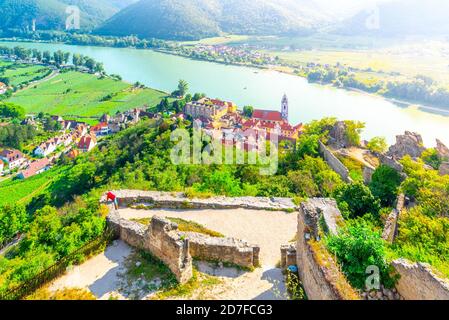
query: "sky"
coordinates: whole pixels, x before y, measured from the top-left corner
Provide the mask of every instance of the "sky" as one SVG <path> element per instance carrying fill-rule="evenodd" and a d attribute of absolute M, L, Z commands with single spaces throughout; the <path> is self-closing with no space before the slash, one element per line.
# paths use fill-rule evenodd
<path fill-rule="evenodd" d="M 392 0 L 313 0 L 313 2 L 317 3 L 320 7 L 328 11 L 336 13 L 355 13 L 361 10 L 360 9 L 374 5 L 378 3 L 394 1 Z"/>

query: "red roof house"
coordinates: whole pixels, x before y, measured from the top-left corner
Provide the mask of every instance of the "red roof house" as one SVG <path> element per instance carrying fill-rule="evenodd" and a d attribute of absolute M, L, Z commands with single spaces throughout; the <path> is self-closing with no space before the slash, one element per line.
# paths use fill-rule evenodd
<path fill-rule="evenodd" d="M 94 135 L 88 135 L 81 137 L 81 138 L 78 144 L 78 148 L 81 152 L 85 153 L 90 151 L 91 150 L 95 147 L 97 143 L 96 139 Z"/>
<path fill-rule="evenodd" d="M 26 179 L 33 176 L 41 173 L 48 169 L 50 165 L 50 162 L 47 157 L 42 159 L 38 160 L 31 163 L 28 167 L 28 168 L 20 172 L 18 176 L 21 179 Z"/>
<path fill-rule="evenodd" d="M 283 122 L 284 120 L 282 116 L 281 112 L 277 111 L 263 110 L 254 110 L 253 114 L 253 118 L 260 121 L 269 122 L 273 123 L 274 122 Z"/>

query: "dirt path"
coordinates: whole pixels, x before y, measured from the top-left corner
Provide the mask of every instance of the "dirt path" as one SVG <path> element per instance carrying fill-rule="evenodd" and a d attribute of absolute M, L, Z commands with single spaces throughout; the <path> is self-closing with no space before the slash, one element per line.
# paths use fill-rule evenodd
<path fill-rule="evenodd" d="M 66 288 L 75 288 L 86 289 L 93 293 L 99 299 L 108 299 L 112 296 L 124 299 L 118 292 L 120 284 L 119 274 L 125 271 L 125 263 L 126 259 L 132 252 L 132 248 L 121 241 L 116 241 L 111 245 L 104 252 L 90 259 L 81 265 L 73 267 L 67 274 L 57 279 L 49 286 L 49 290 L 54 292 Z"/>
<path fill-rule="evenodd" d="M 196 222 L 201 224 L 210 229 L 221 233 L 228 237 L 232 237 L 244 240 L 250 243 L 259 245 L 261 248 L 261 264 L 266 267 L 275 267 L 280 259 L 280 245 L 287 244 L 294 238 L 297 228 L 297 214 L 291 213 L 241 209 L 221 210 L 146 210 L 123 209 L 119 211 L 121 217 L 128 219 L 135 219 L 148 218 L 156 216 L 179 218 Z"/>

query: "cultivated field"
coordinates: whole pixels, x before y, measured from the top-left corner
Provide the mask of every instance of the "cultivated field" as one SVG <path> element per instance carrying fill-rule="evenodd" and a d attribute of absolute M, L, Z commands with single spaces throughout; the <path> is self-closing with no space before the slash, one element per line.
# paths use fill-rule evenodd
<path fill-rule="evenodd" d="M 15 86 L 27 83 L 32 81 L 37 78 L 46 76 L 45 75 L 49 72 L 49 68 L 43 66 L 23 64 L 15 66 L 11 68 L 6 69 L 2 72 L 0 72 L 0 77 L 4 77 L 9 79 L 11 85 Z M 0 68 L 11 65 L 7 62 L 6 62 L 0 62 Z"/>
<path fill-rule="evenodd" d="M 149 107 L 156 105 L 166 94 L 158 90 L 135 88 L 127 83 L 108 78 L 100 79 L 93 75 L 76 72 L 67 72 L 59 75 L 49 80 L 35 85 L 14 95 L 9 101 L 15 103 L 24 107 L 27 113 L 37 113 L 42 112 L 76 118 L 91 117 L 98 117 L 107 112 L 113 114 L 119 111 L 123 111 L 146 105 Z"/>
<path fill-rule="evenodd" d="M 37 175 L 25 180 L 12 180 L 10 179 L 0 182 L 0 207 L 4 205 L 18 203 L 26 205 L 32 198 L 44 192 L 59 175 L 61 169 L 53 169 L 38 175 Z"/>

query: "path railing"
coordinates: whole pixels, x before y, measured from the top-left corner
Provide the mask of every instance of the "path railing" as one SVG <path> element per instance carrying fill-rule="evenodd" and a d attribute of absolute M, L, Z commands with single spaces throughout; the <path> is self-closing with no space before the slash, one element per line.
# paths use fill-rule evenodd
<path fill-rule="evenodd" d="M 3 293 L 0 292 L 0 300 L 19 300 L 31 294 L 46 284 L 65 273 L 68 267 L 79 261 L 80 257 L 88 256 L 99 249 L 104 245 L 108 244 L 112 241 L 116 239 L 115 233 L 111 229 L 106 229 L 102 235 L 86 244 L 82 247 L 63 258 L 53 265 L 38 274 L 34 277 L 22 283 L 22 284 Z"/>

